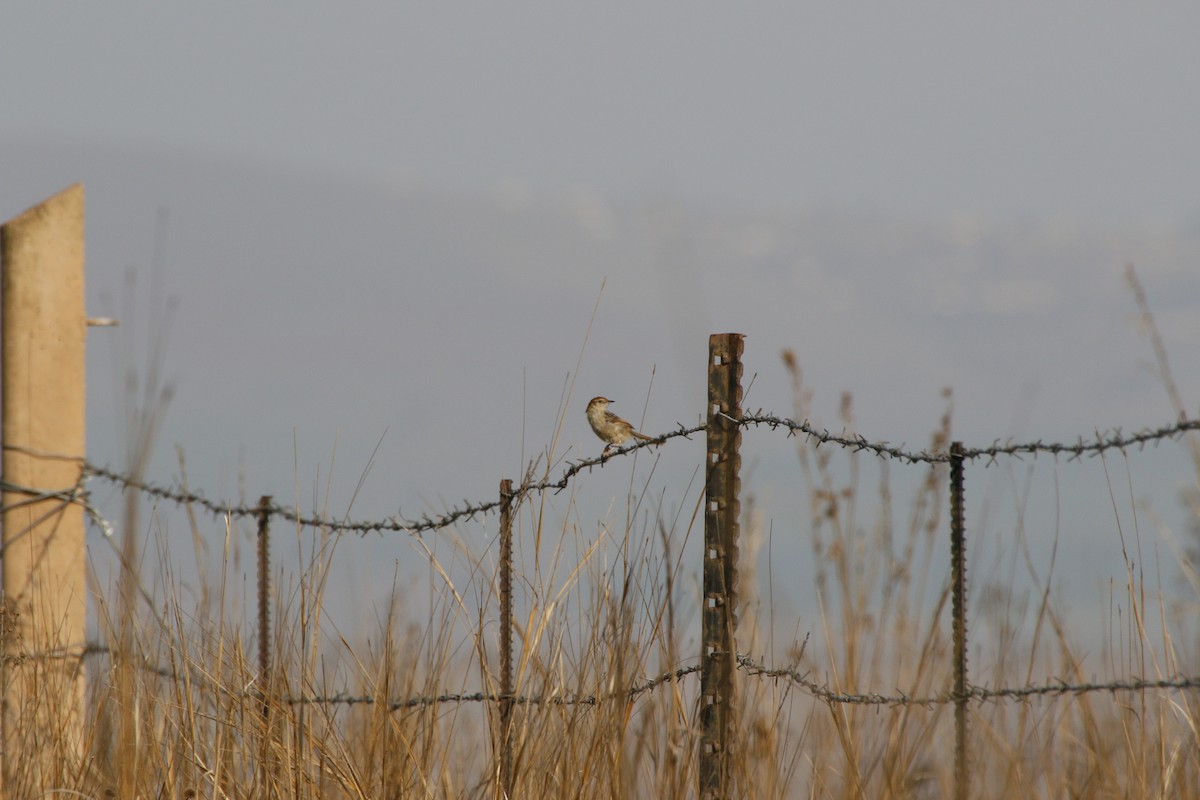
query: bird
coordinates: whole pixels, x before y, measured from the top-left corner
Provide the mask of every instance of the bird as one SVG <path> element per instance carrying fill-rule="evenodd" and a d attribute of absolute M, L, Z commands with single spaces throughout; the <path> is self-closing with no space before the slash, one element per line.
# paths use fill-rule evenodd
<path fill-rule="evenodd" d="M 634 438 L 645 441 L 649 441 L 653 439 L 633 429 L 632 424 L 606 409 L 612 401 L 602 396 L 598 396 L 591 399 L 587 405 L 586 416 L 591 427 L 598 437 L 606 443 L 602 456 L 607 455 L 612 448 Z"/>

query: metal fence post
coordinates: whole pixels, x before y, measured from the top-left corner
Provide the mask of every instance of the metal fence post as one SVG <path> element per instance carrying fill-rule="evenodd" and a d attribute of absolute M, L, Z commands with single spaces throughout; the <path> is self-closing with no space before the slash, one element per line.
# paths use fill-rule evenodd
<path fill-rule="evenodd" d="M 269 527 L 272 496 L 262 495 L 256 510 L 257 522 L 257 588 L 259 635 L 258 649 L 259 667 L 259 692 L 263 722 L 259 763 L 259 783 L 256 796 L 271 798 L 277 797 L 277 786 L 270 777 L 279 773 L 278 755 L 272 748 L 271 702 L 274 688 L 270 673 L 272 658 L 272 649 L 270 621 L 270 566 Z"/>
<path fill-rule="evenodd" d="M 513 762 L 511 724 L 513 700 L 512 671 L 512 595 L 511 581 L 512 559 L 512 527 L 511 518 L 512 482 L 510 478 L 500 481 L 500 616 L 500 742 L 500 781 L 503 800 L 512 799 Z"/>
<path fill-rule="evenodd" d="M 258 592 L 259 632 L 258 654 L 259 660 L 260 680 L 263 692 L 267 693 L 271 663 L 270 603 L 269 524 L 272 496 L 264 495 L 260 499 L 257 511 L 258 525 L 257 559 L 258 563 L 257 588 Z"/>
<path fill-rule="evenodd" d="M 736 668 L 735 629 L 738 542 L 740 446 L 741 358 L 744 336 L 737 333 L 710 335 L 708 370 L 707 446 L 704 540 L 700 721 L 702 726 L 699 757 L 699 792 L 702 799 L 730 797 L 732 753 L 734 747 L 733 716 L 733 676 Z"/>
<path fill-rule="evenodd" d="M 951 444 L 950 460 L 951 522 L 951 580 L 953 636 L 955 715 L 955 795 L 960 800 L 965 800 L 969 795 L 969 775 L 967 769 L 967 665 L 966 642 L 967 633 L 966 612 L 966 563 L 965 544 L 963 444 L 956 441 Z"/>

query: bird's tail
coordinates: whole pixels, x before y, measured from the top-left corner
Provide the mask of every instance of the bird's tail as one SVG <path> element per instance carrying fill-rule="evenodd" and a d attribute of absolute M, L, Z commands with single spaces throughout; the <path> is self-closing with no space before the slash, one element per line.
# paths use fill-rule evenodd
<path fill-rule="evenodd" d="M 631 431 L 632 435 L 637 439 L 645 441 L 650 441 L 654 438 L 643 434 L 634 430 L 635 431 Z"/>

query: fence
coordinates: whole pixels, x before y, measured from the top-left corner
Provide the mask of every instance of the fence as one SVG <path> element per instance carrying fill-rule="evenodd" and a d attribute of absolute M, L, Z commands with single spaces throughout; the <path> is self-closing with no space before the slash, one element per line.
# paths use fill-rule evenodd
<path fill-rule="evenodd" d="M 98 642 L 81 646 L 86 592 L 80 509 L 109 536 L 113 530 L 91 501 L 86 481 L 97 478 L 122 488 L 132 508 L 137 494 L 235 519 L 253 519 L 257 525 L 258 673 L 264 679 L 272 672 L 269 540 L 271 521 L 280 520 L 332 533 L 431 533 L 486 514 L 500 515 L 500 690 L 397 697 L 354 694 L 280 694 L 266 681 L 233 693 L 262 703 L 263 718 L 269 718 L 271 701 L 299 707 L 372 705 L 390 710 L 481 702 L 498 708 L 500 735 L 495 739 L 498 791 L 511 798 L 515 768 L 511 727 L 514 708 L 524 706 L 596 706 L 609 701 L 631 705 L 658 687 L 699 675 L 698 788 L 701 797 L 728 797 L 733 790 L 730 758 L 741 744 L 733 707 L 734 674 L 787 682 L 830 706 L 955 706 L 954 790 L 960 799 L 971 795 L 967 704 L 1037 697 L 1200 688 L 1200 677 L 1181 675 L 1153 679 L 1134 676 L 1108 682 L 1052 682 L 997 688 L 971 685 L 967 668 L 965 465 L 1026 456 L 1076 459 L 1158 443 L 1200 429 L 1200 421 L 1187 420 L 1130 435 L 1119 432 L 1071 443 L 999 443 L 973 449 L 954 441 L 946 451 L 913 451 L 765 413 L 741 411 L 741 336 L 727 333 L 710 338 L 707 422 L 677 429 L 609 456 L 572 462 L 556 479 L 501 481 L 498 499 L 462 504 L 441 515 L 348 522 L 307 515 L 263 497 L 255 506 L 236 506 L 90 464 L 82 458 L 84 404 L 82 366 L 86 325 L 112 322 L 86 319 L 82 303 L 82 187 L 77 186 L 2 227 L 0 238 L 5 270 L 4 405 L 4 573 L 5 605 L 0 616 L 4 655 L 4 777 L 0 797 L 10 788 L 7 779 L 27 755 L 43 763 L 35 781 L 43 785 L 57 743 L 81 755 L 82 658 L 114 652 Z M 841 692 L 792 668 L 770 665 L 737 650 L 740 454 L 741 433 L 746 428 L 760 428 L 905 464 L 950 466 L 950 596 L 953 646 L 951 687 L 928 695 Z M 544 696 L 515 694 L 512 679 L 512 518 L 520 504 L 534 495 L 564 491 L 582 472 L 605 468 L 615 458 L 704 432 L 706 439 L 701 660 L 697 665 L 672 669 L 606 694 L 579 691 Z M 228 695 L 231 690 L 205 674 L 181 674 L 175 666 L 147 663 L 139 665 L 154 674 Z M 123 685 L 122 737 L 136 737 L 135 687 Z M 134 588 L 127 561 L 122 574 L 122 602 L 133 606 Z M 55 289 L 55 300 L 31 301 L 24 293 Z M 123 764 L 122 791 L 129 795 L 136 776 Z M 131 632 L 123 629 L 116 653 L 128 655 Z M 261 764 L 275 758 L 264 737 Z M 1143 309 L 1146 301 L 1131 273 L 1130 279 Z M 124 559 L 136 553 L 130 536 Z M 49 682 L 64 690 L 45 692 Z"/>
<path fill-rule="evenodd" d="M 111 528 L 89 500 L 88 481 L 94 478 L 163 501 L 202 509 L 226 518 L 254 519 L 258 532 L 259 666 L 264 675 L 270 668 L 268 534 L 272 520 L 344 534 L 391 532 L 418 536 L 497 512 L 501 521 L 501 677 L 500 692 L 447 693 L 427 696 L 382 697 L 344 692 L 322 695 L 281 696 L 272 699 L 290 705 L 380 705 L 392 710 L 451 703 L 490 703 L 500 709 L 502 734 L 497 749 L 501 787 L 509 797 L 513 779 L 512 741 L 508 731 L 514 705 L 596 705 L 608 701 L 631 703 L 665 683 L 700 675 L 703 729 L 699 759 L 701 796 L 729 796 L 731 789 L 724 760 L 738 746 L 731 705 L 733 671 L 759 678 L 787 681 L 820 701 L 833 705 L 924 706 L 955 705 L 955 790 L 959 797 L 970 796 L 966 726 L 968 703 L 1109 692 L 1198 689 L 1200 676 L 1137 677 L 1108 682 L 1052 682 L 1006 687 L 972 686 L 966 670 L 967 624 L 964 517 L 964 465 L 971 463 L 990 465 L 1003 458 L 1044 457 L 1069 461 L 1175 440 L 1200 428 L 1200 420 L 1187 420 L 1127 435 L 1119 431 L 1073 442 L 997 442 L 985 447 L 966 447 L 955 441 L 946 452 L 908 450 L 843 432 L 837 433 L 760 410 L 746 413 L 739 410 L 740 339 L 714 341 L 715 365 L 710 358 L 710 370 L 727 370 L 710 380 L 710 415 L 706 423 L 677 429 L 611 454 L 569 463 L 558 477 L 526 481 L 515 487 L 503 480 L 497 499 L 463 504 L 434 517 L 348 521 L 303 514 L 263 496 L 257 505 L 234 505 L 211 500 L 198 492 L 154 484 L 88 463 L 82 464 L 80 482 L 70 490 L 53 492 L 6 483 L 2 489 L 36 499 L 81 505 L 96 524 L 109 532 Z M 872 692 L 848 693 L 837 691 L 794 669 L 769 665 L 736 650 L 736 590 L 738 445 L 741 430 L 760 428 L 901 463 L 950 466 L 953 657 L 954 686 L 927 696 Z M 603 468 L 646 447 L 659 447 L 703 432 L 709 437 L 709 477 L 706 503 L 704 653 L 700 664 L 671 670 L 607 695 L 581 693 L 535 696 L 513 694 L 511 673 L 511 520 L 515 507 L 535 494 L 564 491 L 580 473 Z M 181 678 L 175 669 L 151 664 L 145 668 L 169 678 Z M 91 644 L 83 655 L 108 653 L 106 646 Z M 246 693 L 248 697 L 263 697 L 261 688 Z M 21 656 L 34 659 L 54 655 L 42 653 Z"/>

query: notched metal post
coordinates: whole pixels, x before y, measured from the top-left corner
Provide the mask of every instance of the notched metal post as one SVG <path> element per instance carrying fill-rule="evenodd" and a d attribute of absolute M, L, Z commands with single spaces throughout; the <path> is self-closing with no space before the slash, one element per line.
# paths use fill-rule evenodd
<path fill-rule="evenodd" d="M 506 800 L 512 797 L 513 768 L 512 735 L 511 731 L 513 699 L 512 670 L 512 594 L 511 582 L 512 560 L 512 533 L 511 510 L 513 494 L 511 478 L 500 481 L 500 616 L 500 726 L 500 780 L 502 796 Z"/>
<path fill-rule="evenodd" d="M 704 544 L 700 720 L 699 787 L 701 799 L 730 797 L 732 753 L 735 746 L 733 724 L 733 678 L 736 667 L 736 646 L 735 642 L 738 545 L 740 446 L 741 387 L 743 335 L 730 333 L 710 335 L 708 371 L 707 448 Z"/>
<path fill-rule="evenodd" d="M 952 442 L 950 455 L 951 529 L 951 581 L 953 633 L 955 715 L 955 797 L 964 800 L 969 796 L 969 774 L 967 770 L 967 675 L 966 568 L 964 504 L 964 460 L 962 442 Z"/>
<path fill-rule="evenodd" d="M 269 524 L 272 496 L 265 495 L 260 498 L 257 510 L 258 526 L 257 559 L 258 565 L 259 647 L 259 660 L 260 679 L 265 693 L 268 688 L 271 663 L 270 600 Z"/>

